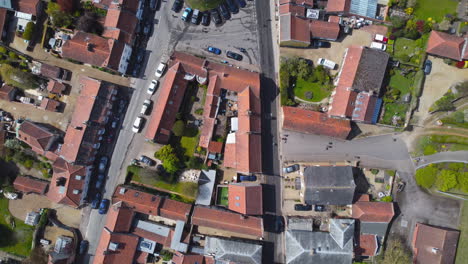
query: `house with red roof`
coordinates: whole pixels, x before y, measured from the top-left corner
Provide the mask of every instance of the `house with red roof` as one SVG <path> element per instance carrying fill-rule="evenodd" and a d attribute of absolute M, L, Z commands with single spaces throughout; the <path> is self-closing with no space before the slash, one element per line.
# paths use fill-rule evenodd
<path fill-rule="evenodd" d="M 48 111 L 55 112 L 59 112 L 61 108 L 61 102 L 53 99 L 48 98 L 44 98 L 41 101 L 41 105 L 40 103 L 39 108 Z"/>
<path fill-rule="evenodd" d="M 263 196 L 262 187 L 260 184 L 252 183 L 232 183 L 228 185 L 228 209 L 246 215 L 263 215 Z"/>
<path fill-rule="evenodd" d="M 58 141 L 61 136 L 58 132 L 58 130 L 53 130 L 45 125 L 44 125 L 27 120 L 17 125 L 17 138 L 31 147 L 34 152 L 42 156 L 47 156 L 47 152 L 56 152 L 58 145 Z"/>
<path fill-rule="evenodd" d="M 16 190 L 26 194 L 33 193 L 35 193 L 40 195 L 44 195 L 47 191 L 49 183 L 46 181 L 41 180 L 36 178 L 25 176 L 16 176 L 15 181 L 14 180 L 13 185 Z"/>
<path fill-rule="evenodd" d="M 137 5 L 139 10 L 141 7 L 141 3 L 144 1 L 122 1 L 126 4 L 119 3 L 115 3 L 113 0 L 107 9 L 107 14 L 105 18 L 104 24 L 104 28 L 103 37 L 114 39 L 121 41 L 132 46 L 134 43 L 136 32 L 137 26 L 140 18 L 138 18 L 136 13 L 133 10 L 133 8 L 127 8 L 127 3 L 134 2 L 132 5 Z"/>
<path fill-rule="evenodd" d="M 12 0 L 13 9 L 16 11 L 15 16 L 22 19 L 31 20 L 35 20 L 43 11 L 42 1 L 38 0 Z"/>
<path fill-rule="evenodd" d="M 348 12 L 349 10 L 350 2 L 352 1 L 348 0 L 328 0 L 327 2 L 326 11 L 327 13 L 332 14 L 337 14 L 342 15 Z"/>
<path fill-rule="evenodd" d="M 431 33 L 427 43 L 426 52 L 432 55 L 445 58 L 448 58 L 459 61 L 468 60 L 468 37 L 460 37 L 450 34 L 433 30 Z"/>
<path fill-rule="evenodd" d="M 350 119 L 354 121 L 375 124 L 378 119 L 382 103 L 381 97 L 381 90 L 389 59 L 389 55 L 385 52 L 362 46 L 351 46 L 345 51 L 343 64 L 335 81 L 336 88 L 332 94 L 332 98 L 328 112 L 329 116 L 346 119 Z"/>
<path fill-rule="evenodd" d="M 50 93 L 58 95 L 62 95 L 66 89 L 66 85 L 63 83 L 52 79 L 48 81 L 47 89 Z"/>
<path fill-rule="evenodd" d="M 294 107 L 284 106 L 282 107 L 283 119 L 283 129 L 296 132 L 308 134 L 315 134 L 322 135 L 344 139 L 346 139 L 351 131 L 351 125 L 349 120 L 345 120 L 332 118 L 323 113 L 303 109 Z"/>
<path fill-rule="evenodd" d="M 10 101 L 10 102 L 15 100 L 15 95 L 17 94 L 18 90 L 14 87 L 4 84 L 0 87 L 0 99 L 3 100 Z"/>
<path fill-rule="evenodd" d="M 416 223 L 413 235 L 412 245 L 413 249 L 413 263 L 418 264 L 447 264 L 455 262 L 458 240 L 461 233 L 457 230 L 420 223 Z"/>

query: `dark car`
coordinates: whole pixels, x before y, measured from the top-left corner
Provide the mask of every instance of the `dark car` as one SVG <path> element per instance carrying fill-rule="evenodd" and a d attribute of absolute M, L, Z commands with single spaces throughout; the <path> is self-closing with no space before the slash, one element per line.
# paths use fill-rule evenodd
<path fill-rule="evenodd" d="M 279 233 L 283 232 L 284 228 L 284 218 L 281 216 L 276 216 L 275 225 L 275 230 L 278 234 Z"/>
<path fill-rule="evenodd" d="M 226 56 L 233 59 L 240 61 L 243 59 L 243 56 L 237 53 L 231 51 L 227 51 Z"/>
<path fill-rule="evenodd" d="M 221 16 L 220 15 L 218 9 L 213 9 L 210 11 L 213 22 L 217 25 L 221 24 L 222 22 Z"/>
<path fill-rule="evenodd" d="M 172 7 L 172 11 L 176 12 L 180 12 L 183 6 L 183 1 L 181 0 L 175 0 L 173 5 Z"/>
<path fill-rule="evenodd" d="M 325 206 L 323 205 L 315 205 L 314 207 L 314 211 L 318 212 L 322 212 L 325 211 Z"/>
<path fill-rule="evenodd" d="M 246 176 L 248 175 L 240 175 L 239 178 L 240 181 L 256 181 L 257 179 L 257 177 L 252 175 Z"/>
<path fill-rule="evenodd" d="M 195 25 L 198 25 L 200 20 L 201 14 L 201 12 L 197 9 L 196 8 L 193 12 L 191 19 L 191 23 Z"/>
<path fill-rule="evenodd" d="M 99 174 L 98 176 L 98 180 L 104 180 L 105 179 L 105 175 L 103 174 Z"/>
<path fill-rule="evenodd" d="M 141 49 L 138 51 L 137 58 L 137 62 L 142 62 L 145 56 L 146 51 L 145 49 Z"/>
<path fill-rule="evenodd" d="M 239 10 L 238 6 L 233 2 L 236 0 L 225 0 L 226 3 L 229 9 L 232 14 L 236 14 L 240 11 Z"/>
<path fill-rule="evenodd" d="M 107 199 L 103 199 L 100 204 L 99 207 L 99 214 L 104 214 L 106 213 L 110 203 L 111 202 Z"/>
<path fill-rule="evenodd" d="M 144 155 L 141 155 L 140 160 L 140 161 L 149 166 L 153 166 L 155 163 L 155 161 Z"/>
<path fill-rule="evenodd" d="M 239 7 L 243 8 L 247 5 L 245 1 L 246 0 L 236 0 L 237 3 Z"/>
<path fill-rule="evenodd" d="M 83 255 L 84 254 L 86 253 L 89 245 L 89 242 L 86 240 L 82 240 L 80 243 L 79 250 L 79 254 Z"/>
<path fill-rule="evenodd" d="M 100 180 L 98 179 L 95 185 L 96 189 L 100 190 L 104 185 L 104 180 Z"/>
<path fill-rule="evenodd" d="M 208 45 L 207 51 L 213 53 L 217 55 L 220 55 L 221 54 L 221 50 L 215 47 L 209 46 Z"/>
<path fill-rule="evenodd" d="M 313 42 L 313 47 L 316 48 L 330 48 L 331 46 L 330 42 L 325 41 L 321 41 L 317 40 Z"/>
<path fill-rule="evenodd" d="M 397 186 L 397 192 L 402 192 L 404 189 L 406 185 L 406 183 L 404 182 L 399 182 Z"/>
<path fill-rule="evenodd" d="M 426 60 L 424 64 L 424 72 L 427 76 L 428 75 L 431 73 L 432 67 L 432 62 L 430 60 Z"/>
<path fill-rule="evenodd" d="M 283 173 L 289 173 L 297 171 L 300 169 L 300 165 L 298 164 L 293 164 L 293 165 L 283 168 Z"/>
<path fill-rule="evenodd" d="M 298 211 L 311 211 L 312 209 L 312 205 L 302 204 L 295 204 L 294 207 L 295 210 Z"/>
<path fill-rule="evenodd" d="M 97 193 L 91 204 L 91 208 L 93 209 L 97 209 L 101 200 L 101 193 Z"/>
<path fill-rule="evenodd" d="M 203 12 L 201 23 L 204 26 L 209 26 L 210 22 L 210 13 L 208 12 Z"/>
<path fill-rule="evenodd" d="M 221 14 L 225 20 L 229 20 L 231 17 L 231 16 L 227 7 L 225 3 L 221 3 L 219 7 L 219 10 Z"/>

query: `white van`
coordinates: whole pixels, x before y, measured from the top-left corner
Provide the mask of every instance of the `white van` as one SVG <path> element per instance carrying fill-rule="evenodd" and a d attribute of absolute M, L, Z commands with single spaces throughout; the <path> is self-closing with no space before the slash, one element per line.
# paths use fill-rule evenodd
<path fill-rule="evenodd" d="M 317 65 L 321 65 L 332 70 L 334 70 L 336 66 L 336 63 L 330 60 L 325 59 L 323 58 L 319 58 L 317 62 Z"/>

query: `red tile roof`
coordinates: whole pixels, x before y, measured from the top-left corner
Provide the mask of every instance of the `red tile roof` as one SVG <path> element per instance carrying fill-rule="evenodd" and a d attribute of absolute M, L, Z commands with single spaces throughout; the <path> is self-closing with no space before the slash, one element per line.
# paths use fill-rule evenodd
<path fill-rule="evenodd" d="M 126 233 L 112 233 L 105 228 L 101 233 L 101 237 L 96 250 L 93 263 L 98 264 L 130 263 L 132 263 L 136 253 L 139 241 L 139 237 L 135 235 Z M 109 249 L 110 242 L 118 244 L 118 248 L 114 251 Z"/>
<path fill-rule="evenodd" d="M 210 142 L 208 148 L 208 152 L 213 153 L 222 153 L 223 147 L 223 142 L 211 141 Z"/>
<path fill-rule="evenodd" d="M 338 23 L 339 25 L 341 18 L 342 17 L 337 16 L 329 16 L 328 18 L 328 22 L 333 23 Z"/>
<path fill-rule="evenodd" d="M 51 79 L 48 83 L 47 90 L 51 93 L 57 94 L 61 94 L 65 91 L 66 87 L 64 83 L 56 81 Z"/>
<path fill-rule="evenodd" d="M 88 173 L 87 169 L 86 167 L 73 165 L 60 158 L 53 163 L 53 173 L 47 197 L 54 202 L 64 204 L 73 207 L 79 207 L 81 204 L 81 200 L 83 192 L 85 179 Z M 73 193 L 76 189 L 79 193 Z"/>
<path fill-rule="evenodd" d="M 326 11 L 330 13 L 341 13 L 348 12 L 349 10 L 350 0 L 328 0 L 326 8 Z"/>
<path fill-rule="evenodd" d="M 363 202 L 359 201 L 352 205 L 352 218 L 358 219 L 362 222 L 376 222 L 389 223 L 392 219 L 395 213 L 393 203 L 383 202 Z"/>
<path fill-rule="evenodd" d="M 58 112 L 61 104 L 62 103 L 58 101 L 53 99 L 47 98 L 43 98 L 39 107 L 40 108 L 47 111 Z"/>
<path fill-rule="evenodd" d="M 282 107 L 283 113 L 283 129 L 302 133 L 323 135 L 345 139 L 346 139 L 351 131 L 351 126 L 350 121 L 330 118 L 325 114 L 318 112 L 292 107 Z"/>
<path fill-rule="evenodd" d="M 181 202 L 165 198 L 161 201 L 161 203 L 159 209 L 159 216 L 175 220 L 180 220 L 186 222 L 190 213 L 192 206 L 192 204 L 183 203 Z"/>
<path fill-rule="evenodd" d="M 12 101 L 16 98 L 14 98 L 15 91 L 16 93 L 16 88 L 5 84 L 3 84 L 0 88 L 0 98 L 1 100 Z"/>
<path fill-rule="evenodd" d="M 224 154 L 223 166 L 229 168 L 236 168 L 237 166 L 237 157 L 236 144 L 234 143 L 228 143 L 225 145 Z"/>
<path fill-rule="evenodd" d="M 54 78 L 58 79 L 61 78 L 64 70 L 58 67 L 42 63 L 40 68 L 41 74 L 42 75 L 49 78 Z"/>
<path fill-rule="evenodd" d="M 25 13 L 35 15 L 33 16 L 37 16 L 37 11 L 40 0 L 15 0 L 16 4 L 16 8 L 15 10 Z"/>
<path fill-rule="evenodd" d="M 40 155 L 45 155 L 44 153 L 49 150 L 50 150 L 52 146 L 59 136 L 48 129 L 44 126 L 34 123 L 30 121 L 24 121 L 20 126 L 18 130 L 18 139 L 22 141 L 31 146 L 32 150 Z"/>
<path fill-rule="evenodd" d="M 359 256 L 375 256 L 377 252 L 378 246 L 377 238 L 376 235 L 368 234 L 361 234 L 358 241 L 358 245 L 354 250 L 356 255 Z"/>
<path fill-rule="evenodd" d="M 311 37 L 314 38 L 331 40 L 335 40 L 338 38 L 340 31 L 340 27 L 338 23 L 334 23 L 325 21 L 317 20 L 310 20 L 310 29 Z"/>
<path fill-rule="evenodd" d="M 263 237 L 263 222 L 262 218 L 249 216 L 243 216 L 239 214 L 206 207 L 199 206 L 195 206 L 195 208 L 192 217 L 192 224 L 194 225 L 223 230 L 252 236 Z"/>
<path fill-rule="evenodd" d="M 14 182 L 13 183 L 14 188 L 18 191 L 25 193 L 34 193 L 42 195 L 46 193 L 49 184 L 48 182 L 37 179 L 30 177 L 21 176 L 17 176 Z"/>
<path fill-rule="evenodd" d="M 136 27 L 139 21 L 135 14 L 129 11 L 123 10 L 119 7 L 118 7 L 108 9 L 104 24 L 105 29 L 102 36 L 109 38 L 117 39 L 124 42 L 128 44 L 132 43 L 135 36 Z"/>
<path fill-rule="evenodd" d="M 377 101 L 377 97 L 372 95 L 372 94 L 364 92 L 362 92 L 358 94 L 354 103 L 355 105 L 352 116 L 352 118 L 354 121 L 371 123 L 375 108 Z"/>
<path fill-rule="evenodd" d="M 205 264 L 204 256 L 203 255 L 189 254 L 184 254 L 179 252 L 175 252 L 172 258 L 172 263 L 175 264 Z"/>
<path fill-rule="evenodd" d="M 457 245 L 460 233 L 459 231 L 446 228 L 432 226 L 420 223 L 417 223 L 414 231 L 413 246 L 413 262 L 419 264 L 439 264 L 454 263 L 457 249 Z"/>
<path fill-rule="evenodd" d="M 290 13 L 294 16 L 300 16 L 304 17 L 305 16 L 306 8 L 303 6 L 301 6 L 289 3 L 289 4 L 280 5 L 279 8 L 279 13 L 280 15 Z"/>
<path fill-rule="evenodd" d="M 244 183 L 233 183 L 228 186 L 229 190 L 228 195 L 228 208 L 233 211 L 243 214 L 250 215 L 263 215 L 263 209 L 262 202 L 263 198 L 262 193 L 262 187 L 260 184 Z"/>
<path fill-rule="evenodd" d="M 130 230 L 135 212 L 130 208 L 125 205 L 121 204 L 117 204 L 115 205 L 111 205 L 108 211 L 107 215 L 106 224 L 105 226 L 112 232 L 129 232 Z"/>
<path fill-rule="evenodd" d="M 435 31 L 431 31 L 431 33 L 427 44 L 426 51 L 428 53 L 461 61 L 463 59 L 468 59 L 468 39 L 449 34 L 443 32 Z"/>
<path fill-rule="evenodd" d="M 294 16 L 289 13 L 288 14 L 280 15 L 280 39 L 283 43 L 283 41 L 292 41 L 305 43 L 310 44 L 311 35 L 309 19 L 302 18 Z"/>

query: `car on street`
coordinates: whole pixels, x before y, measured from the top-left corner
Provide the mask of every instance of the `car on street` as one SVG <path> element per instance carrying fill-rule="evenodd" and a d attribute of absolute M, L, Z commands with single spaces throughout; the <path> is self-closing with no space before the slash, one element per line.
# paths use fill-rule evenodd
<path fill-rule="evenodd" d="M 108 159 L 108 157 L 106 156 L 102 156 L 104 157 L 101 157 L 98 168 L 99 172 L 100 173 L 104 173 L 107 167 Z"/>
<path fill-rule="evenodd" d="M 216 26 L 217 25 L 218 25 L 222 23 L 222 20 L 220 15 L 218 9 L 215 8 L 210 11 L 212 19 Z"/>
<path fill-rule="evenodd" d="M 221 54 L 221 50 L 215 47 L 209 46 L 208 46 L 207 50 L 208 52 L 213 53 L 217 55 L 220 55 Z"/>
<path fill-rule="evenodd" d="M 100 192 L 96 193 L 96 194 L 93 200 L 92 199 L 91 208 L 93 209 L 97 209 L 100 203 L 101 199 L 101 193 Z"/>
<path fill-rule="evenodd" d="M 192 9 L 188 7 L 184 10 L 182 17 L 181 15 L 181 19 L 185 22 L 187 22 L 190 18 L 192 11 Z"/>
<path fill-rule="evenodd" d="M 107 211 L 110 203 L 111 202 L 107 199 L 103 199 L 100 204 L 99 207 L 99 214 L 106 214 Z"/>
<path fill-rule="evenodd" d="M 299 211 L 311 211 L 312 209 L 312 205 L 302 204 L 295 204 L 294 206 L 294 210 Z"/>
<path fill-rule="evenodd" d="M 146 51 L 145 49 L 141 49 L 138 51 L 137 58 L 137 62 L 140 62 L 138 63 L 142 62 L 145 56 Z"/>
<path fill-rule="evenodd" d="M 227 51 L 226 56 L 229 58 L 236 59 L 234 60 L 242 61 L 243 57 L 243 56 L 237 53 L 231 51 Z"/>
<path fill-rule="evenodd" d="M 166 64 L 161 62 L 158 66 L 155 73 L 155 76 L 159 78 L 160 77 L 162 76 L 166 68 Z"/>
<path fill-rule="evenodd" d="M 283 168 L 283 173 L 289 173 L 297 171 L 300 169 L 300 165 L 298 164 L 293 164 L 293 165 L 286 167 Z"/>
<path fill-rule="evenodd" d="M 171 9 L 173 10 L 171 11 L 178 12 L 176 13 L 180 12 L 183 6 L 183 0 L 175 0 Z"/>
<path fill-rule="evenodd" d="M 330 48 L 331 46 L 330 42 L 324 41 L 317 40 L 313 41 L 313 44 L 312 44 L 314 48 Z"/>
<path fill-rule="evenodd" d="M 98 191 L 101 190 L 101 189 L 104 185 L 104 180 L 99 180 L 99 178 L 96 182 L 95 187 Z"/>
<path fill-rule="evenodd" d="M 424 64 L 424 72 L 427 76 L 428 75 L 431 73 L 432 67 L 432 61 L 428 60 L 426 60 Z"/>
<path fill-rule="evenodd" d="M 147 90 L 147 94 L 153 95 L 155 91 L 156 90 L 159 83 L 159 81 L 153 79 L 150 84 Z"/>
<path fill-rule="evenodd" d="M 284 230 L 284 220 L 283 216 L 276 216 L 275 223 L 275 232 L 278 233 L 282 233 Z"/>
<path fill-rule="evenodd" d="M 147 35 L 150 33 L 151 29 L 151 23 L 147 23 L 144 28 L 143 31 L 144 34 Z"/>
<path fill-rule="evenodd" d="M 221 3 L 219 6 L 219 10 L 221 14 L 225 20 L 229 20 L 231 17 L 230 13 L 225 3 Z"/>
<path fill-rule="evenodd" d="M 246 0 L 236 0 L 237 3 L 240 8 L 243 8 L 248 4 L 244 1 Z"/>
<path fill-rule="evenodd" d="M 257 177 L 253 175 L 240 175 L 239 178 L 240 181 L 256 181 L 257 179 Z"/>
<path fill-rule="evenodd" d="M 374 41 L 380 42 L 386 44 L 388 42 L 388 38 L 383 35 L 379 34 L 376 34 L 374 38 Z"/>
<path fill-rule="evenodd" d="M 317 61 L 317 65 L 321 65 L 332 70 L 335 69 L 336 65 L 336 63 L 330 60 L 322 58 L 319 58 Z"/>
<path fill-rule="evenodd" d="M 149 166 L 151 166 L 155 165 L 156 162 L 148 157 L 144 155 L 141 155 L 140 158 L 140 162 L 141 162 Z"/>
<path fill-rule="evenodd" d="M 208 11 L 204 11 L 206 12 L 203 12 L 202 17 L 201 24 L 204 26 L 209 26 L 210 22 L 210 13 Z"/>
<path fill-rule="evenodd" d="M 89 243 L 87 240 L 82 240 L 80 243 L 79 250 L 79 254 L 82 255 L 86 253 L 88 249 Z"/>
<path fill-rule="evenodd" d="M 116 128 L 118 124 L 118 120 L 114 120 L 111 125 L 111 128 L 115 129 Z"/>
<path fill-rule="evenodd" d="M 397 186 L 397 191 L 398 193 L 403 191 L 406 185 L 406 183 L 404 182 L 399 182 Z"/>
<path fill-rule="evenodd" d="M 139 116 L 135 119 L 135 120 L 132 127 L 132 131 L 135 133 L 139 133 L 139 131 L 140 131 L 143 120 L 143 118 Z"/>
<path fill-rule="evenodd" d="M 146 99 L 143 103 L 142 108 L 140 112 L 140 114 L 145 115 L 147 114 L 148 110 L 150 107 L 152 103 L 152 101 L 148 99 Z"/>
<path fill-rule="evenodd" d="M 105 178 L 105 174 L 98 174 L 98 180 L 104 180 Z"/>
<path fill-rule="evenodd" d="M 322 212 L 325 211 L 325 206 L 323 205 L 315 205 L 314 207 L 314 211 L 318 212 Z"/>
<path fill-rule="evenodd" d="M 197 25 L 199 24 L 200 18 L 200 11 L 197 9 L 196 8 L 193 12 L 191 19 L 191 23 Z"/>
<path fill-rule="evenodd" d="M 372 42 L 370 46 L 371 48 L 380 50 L 385 51 L 386 49 L 386 45 L 382 43 L 378 42 L 374 42 L 376 41 Z"/>
<path fill-rule="evenodd" d="M 234 2 L 236 0 L 225 0 L 225 2 L 227 5 L 229 9 L 232 14 L 237 14 L 239 12 L 239 8 L 238 7 Z"/>

